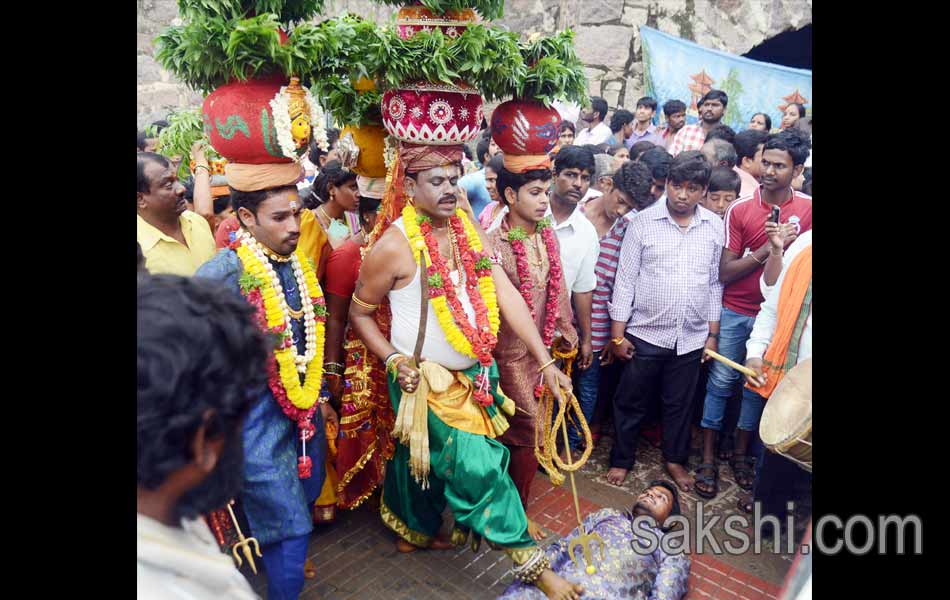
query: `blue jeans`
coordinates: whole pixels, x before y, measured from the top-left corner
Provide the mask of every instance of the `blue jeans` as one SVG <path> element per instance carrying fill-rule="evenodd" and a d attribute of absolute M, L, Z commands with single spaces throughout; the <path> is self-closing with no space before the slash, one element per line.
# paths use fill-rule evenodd
<path fill-rule="evenodd" d="M 266 545 L 261 548 L 264 565 L 266 570 L 268 595 L 268 600 L 296 600 L 302 591 L 304 584 L 304 564 L 306 560 L 310 535 L 306 534 Z"/>
<path fill-rule="evenodd" d="M 741 373 L 717 361 L 713 361 L 710 367 L 701 426 L 707 429 L 721 431 L 727 403 L 743 380 Z M 751 333 L 755 319 L 735 312 L 723 307 L 720 322 L 720 334 L 718 348 L 719 354 L 743 365 L 746 355 L 746 343 Z M 753 431 L 757 429 L 764 405 L 764 399 L 750 390 L 743 388 L 738 424 L 738 428 L 745 431 Z"/>
<path fill-rule="evenodd" d="M 595 352 L 590 366 L 585 370 L 575 369 L 574 380 L 575 392 L 587 423 L 591 424 L 598 398 L 600 373 L 599 352 Z M 572 449 L 577 449 L 581 443 L 581 432 L 572 424 L 568 424 L 568 437 Z"/>

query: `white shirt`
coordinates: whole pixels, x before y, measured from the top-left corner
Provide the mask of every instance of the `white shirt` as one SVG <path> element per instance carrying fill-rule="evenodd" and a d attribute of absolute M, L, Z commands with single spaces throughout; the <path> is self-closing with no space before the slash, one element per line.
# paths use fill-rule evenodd
<path fill-rule="evenodd" d="M 613 135 L 609 126 L 602 122 L 592 129 L 589 127 L 578 133 L 573 143 L 575 146 L 589 145 L 597 145 L 605 143 L 609 141 Z"/>
<path fill-rule="evenodd" d="M 594 189 L 593 187 L 589 187 L 588 191 L 578 204 L 584 205 L 588 201 L 595 198 L 599 197 L 603 195 L 603 193 L 599 191 Z"/>
<path fill-rule="evenodd" d="M 795 240 L 783 257 L 783 265 L 781 274 L 772 288 L 763 288 L 765 299 L 755 320 L 753 328 L 747 344 L 747 358 L 763 358 L 763 357 L 775 331 L 777 323 L 777 309 L 780 292 L 788 267 L 794 258 L 805 248 L 811 245 L 811 229 Z M 812 315 L 809 311 L 800 341 L 797 364 L 812 357 Z M 760 278 L 760 286 L 764 286 L 764 282 Z"/>
<path fill-rule="evenodd" d="M 239 600 L 259 599 L 245 578 L 237 569 L 232 557 L 221 552 L 209 528 L 201 517 L 190 521 L 183 519 L 180 528 L 170 527 L 141 514 L 137 514 L 137 598 L 141 600 L 216 600 L 224 598 Z M 258 567 L 262 565 L 261 559 L 255 556 Z"/>
<path fill-rule="evenodd" d="M 560 247 L 560 255 L 566 284 L 571 292 L 583 293 L 592 291 L 596 286 L 595 268 L 600 249 L 599 240 L 595 226 L 585 217 L 578 206 L 566 220 L 557 224 L 549 205 L 547 215 L 551 216 Z"/>
<path fill-rule="evenodd" d="M 572 123 L 576 122 L 579 118 L 580 114 L 580 106 L 577 104 L 558 100 L 554 100 L 551 105 L 556 109 L 560 116 L 562 121 L 568 121 Z"/>

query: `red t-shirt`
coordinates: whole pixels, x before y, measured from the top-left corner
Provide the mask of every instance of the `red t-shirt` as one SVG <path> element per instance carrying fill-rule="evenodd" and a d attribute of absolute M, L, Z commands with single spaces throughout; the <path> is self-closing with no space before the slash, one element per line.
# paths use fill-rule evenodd
<path fill-rule="evenodd" d="M 327 259 L 324 290 L 328 293 L 348 299 L 354 292 L 358 276 L 360 259 L 360 250 L 361 246 L 350 239 L 332 252 Z"/>
<path fill-rule="evenodd" d="M 742 197 L 730 204 L 725 213 L 725 248 L 735 253 L 740 258 L 769 242 L 763 227 L 771 212 L 771 206 L 764 203 L 760 197 L 761 188 L 757 187 L 753 193 Z M 737 313 L 752 317 L 756 316 L 764 299 L 761 293 L 759 283 L 764 267 L 760 266 L 743 277 L 727 285 L 724 290 L 722 302 L 725 307 Z M 780 206 L 780 223 L 797 223 L 799 234 L 812 228 L 812 197 L 797 191 L 793 191 L 792 197 Z"/>

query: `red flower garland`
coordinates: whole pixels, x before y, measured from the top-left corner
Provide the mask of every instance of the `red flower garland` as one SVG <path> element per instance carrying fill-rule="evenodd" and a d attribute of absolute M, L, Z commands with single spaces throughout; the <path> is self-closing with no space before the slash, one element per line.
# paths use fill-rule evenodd
<path fill-rule="evenodd" d="M 540 231 L 549 262 L 549 267 L 545 306 L 545 318 L 542 333 L 542 339 L 546 347 L 551 347 L 556 327 L 556 322 L 559 316 L 559 297 L 561 289 L 562 269 L 557 243 L 552 229 L 545 219 L 538 223 L 536 231 Z M 524 242 L 523 231 L 516 227 L 514 236 L 510 231 L 508 239 L 516 259 L 516 266 L 519 279 L 519 290 L 531 313 L 532 319 L 536 317 L 535 308 L 532 301 L 531 292 L 533 286 L 530 269 L 528 264 Z"/>
<path fill-rule="evenodd" d="M 455 233 L 465 277 L 465 283 L 469 299 L 475 312 L 476 327 L 472 327 L 467 315 L 456 293 L 455 287 L 452 283 L 446 262 L 439 251 L 438 243 L 432 235 L 431 220 L 423 219 L 419 226 L 428 249 L 431 263 L 426 275 L 432 280 L 438 275 L 442 285 L 429 285 L 430 296 L 434 298 L 444 294 L 454 321 L 471 344 L 480 364 L 485 367 L 491 366 L 493 360 L 491 353 L 498 339 L 491 331 L 487 309 L 478 286 L 476 264 L 488 254 L 475 252 L 469 245 L 465 234 L 464 227 L 458 217 L 453 215 L 449 219 L 449 223 Z"/>

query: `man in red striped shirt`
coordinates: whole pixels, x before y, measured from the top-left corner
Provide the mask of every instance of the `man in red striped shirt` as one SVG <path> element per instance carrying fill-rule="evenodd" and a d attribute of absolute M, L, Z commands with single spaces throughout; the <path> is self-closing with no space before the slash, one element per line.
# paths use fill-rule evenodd
<path fill-rule="evenodd" d="M 725 217 L 725 240 L 719 271 L 719 279 L 724 285 L 720 326 L 719 353 L 740 364 L 745 362 L 746 344 L 763 299 L 758 280 L 769 264 L 781 265 L 783 250 L 802 232 L 812 229 L 812 198 L 792 189 L 790 182 L 801 173 L 808 151 L 807 141 L 796 132 L 786 131 L 770 137 L 765 143 L 761 161 L 761 183 L 752 194 L 739 198 L 728 207 Z M 726 403 L 741 383 L 741 374 L 722 364 L 714 363 L 710 369 L 702 421 L 704 432 L 704 459 L 696 471 L 696 493 L 705 498 L 714 497 L 718 491 L 718 470 L 714 457 L 717 433 L 721 430 Z M 743 389 L 734 455 L 731 463 L 737 484 L 745 490 L 751 489 L 753 481 L 752 465 L 747 453 L 752 434 L 758 427 L 765 399 L 748 389 Z M 772 208 L 777 206 L 780 213 L 778 224 L 770 223 Z"/>

